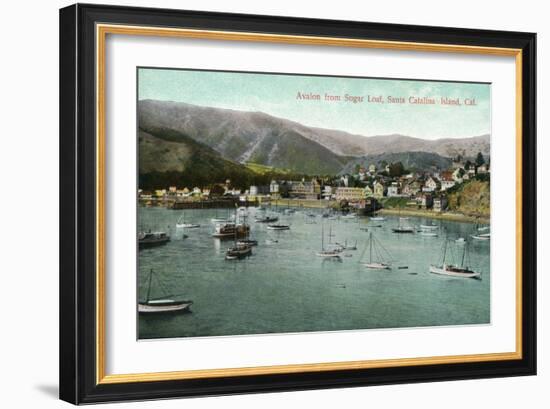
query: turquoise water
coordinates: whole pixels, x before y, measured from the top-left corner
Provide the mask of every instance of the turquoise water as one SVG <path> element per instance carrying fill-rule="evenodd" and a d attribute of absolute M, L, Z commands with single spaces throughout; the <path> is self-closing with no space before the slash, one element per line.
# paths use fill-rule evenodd
<path fill-rule="evenodd" d="M 164 292 L 194 301 L 190 313 L 139 315 L 139 339 L 159 338 L 296 332 L 475 324 L 490 323 L 490 242 L 469 241 L 469 266 L 482 274 L 482 280 L 455 278 L 433 275 L 428 272 L 429 265 L 440 260 L 445 236 L 452 240 L 448 246 L 449 256 L 461 258 L 463 248 L 453 242 L 458 237 L 470 238 L 476 231 L 473 224 L 434 220 L 438 227 L 438 237 L 424 237 L 419 234 L 395 234 L 390 229 L 398 225 L 398 217 L 387 216 L 381 227 L 369 227 L 368 218 L 328 220 L 320 217 L 320 211 L 306 210 L 319 215 L 311 220 L 301 210 L 292 215 L 280 215 L 279 222 L 291 224 L 290 231 L 268 231 L 267 225 L 254 222 L 254 208 L 249 211 L 251 237 L 259 241 L 251 257 L 241 260 L 224 260 L 225 249 L 233 243 L 212 238 L 213 226 L 210 222 L 211 217 L 224 217 L 227 210 L 185 210 L 185 222 L 201 224 L 200 229 L 186 229 L 187 238 L 183 238 L 183 230 L 174 227 L 183 210 L 139 207 L 139 224 L 141 228 L 162 229 L 171 233 L 172 241 L 165 246 L 139 251 L 138 297 L 145 300 L 150 268 L 155 271 L 151 297 L 161 297 Z M 393 270 L 369 270 L 359 263 L 370 233 L 392 254 Z M 319 258 L 314 254 L 321 248 L 321 225 L 325 231 L 325 245 L 332 230 L 331 242 L 357 243 L 358 251 L 346 251 L 340 261 Z M 431 224 L 433 220 L 412 217 L 407 221 L 412 225 Z M 267 244 L 271 239 L 279 242 Z"/>

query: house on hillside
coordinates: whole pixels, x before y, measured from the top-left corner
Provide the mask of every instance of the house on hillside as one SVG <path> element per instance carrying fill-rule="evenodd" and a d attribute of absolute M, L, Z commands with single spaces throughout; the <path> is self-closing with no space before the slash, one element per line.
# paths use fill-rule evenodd
<path fill-rule="evenodd" d="M 420 183 L 418 179 L 414 179 L 405 184 L 402 190 L 402 194 L 409 196 L 414 196 L 418 194 L 418 192 L 420 192 L 422 188 L 422 184 Z"/>
<path fill-rule="evenodd" d="M 399 187 L 397 183 L 398 182 L 392 182 L 392 183 L 387 189 L 387 196 L 390 197 L 396 197 L 400 196 L 399 193 Z"/>
<path fill-rule="evenodd" d="M 439 184 L 436 178 L 431 176 L 429 176 L 426 180 L 426 181 L 422 189 L 423 192 L 433 192 L 437 190 L 439 186 Z"/>
<path fill-rule="evenodd" d="M 373 196 L 376 198 L 382 198 L 384 195 L 384 184 L 379 181 L 375 181 L 373 187 Z"/>
<path fill-rule="evenodd" d="M 453 173 L 452 171 L 445 171 L 441 173 L 441 191 L 444 191 L 452 187 L 456 184 L 456 181 L 454 180 Z"/>
<path fill-rule="evenodd" d="M 445 210 L 446 210 L 448 202 L 447 203 L 447 198 L 444 196 L 439 196 L 441 197 L 437 197 L 433 198 L 433 210 L 436 212 L 441 212 Z"/>

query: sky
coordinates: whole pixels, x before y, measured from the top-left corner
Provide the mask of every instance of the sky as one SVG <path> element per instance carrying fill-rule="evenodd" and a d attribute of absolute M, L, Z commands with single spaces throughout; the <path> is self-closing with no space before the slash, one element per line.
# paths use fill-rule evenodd
<path fill-rule="evenodd" d="M 198 105 L 246 111 L 258 111 L 298 122 L 304 125 L 339 130 L 366 136 L 393 134 L 400 134 L 427 139 L 468 137 L 491 133 L 490 84 L 340 77 L 210 71 L 198 71 L 174 69 L 138 68 L 138 100 L 149 99 L 182 102 Z M 459 99 L 460 105 L 442 105 L 442 98 Z M 424 97 L 433 99 L 436 103 L 432 105 L 412 103 Z M 319 95 L 319 100 L 300 98 L 303 94 Z M 389 98 L 403 98 L 403 103 L 391 103 Z M 362 98 L 362 101 L 350 99 L 346 100 L 345 95 Z M 466 105 L 467 99 L 475 101 L 475 105 Z M 326 95 L 339 96 L 340 100 L 334 98 L 326 99 Z"/>

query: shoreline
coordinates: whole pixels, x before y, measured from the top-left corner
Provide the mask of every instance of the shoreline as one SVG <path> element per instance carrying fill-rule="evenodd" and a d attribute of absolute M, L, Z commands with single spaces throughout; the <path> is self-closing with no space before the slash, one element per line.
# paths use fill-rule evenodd
<path fill-rule="evenodd" d="M 378 211 L 379 214 L 394 215 L 400 215 L 418 217 L 423 217 L 442 220 L 446 220 L 458 222 L 490 224 L 490 217 L 478 217 L 470 216 L 459 213 L 444 212 L 438 213 L 432 211 L 426 210 L 397 209 L 392 208 L 383 208 Z"/>

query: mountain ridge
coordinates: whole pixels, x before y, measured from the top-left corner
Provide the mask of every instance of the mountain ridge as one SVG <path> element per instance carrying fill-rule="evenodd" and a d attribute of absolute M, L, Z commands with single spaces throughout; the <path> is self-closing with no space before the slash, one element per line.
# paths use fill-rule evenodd
<path fill-rule="evenodd" d="M 473 158 L 479 151 L 487 157 L 490 151 L 490 135 L 484 135 L 467 138 L 443 138 L 435 140 L 429 140 L 398 134 L 363 136 L 342 131 L 307 126 L 294 121 L 276 117 L 260 111 L 243 111 L 221 108 L 206 107 L 179 102 L 151 100 L 147 99 L 138 101 L 138 123 L 141 130 L 163 130 L 155 133 L 156 138 L 177 138 L 171 142 L 177 142 L 179 137 L 185 144 L 195 141 L 217 153 L 224 159 L 236 164 L 252 162 L 271 167 L 289 169 L 295 173 L 321 175 L 341 173 L 348 163 L 360 161 L 380 155 L 403 154 L 408 152 L 429 153 L 448 158 L 460 155 Z M 417 154 L 408 157 L 416 165 L 421 166 L 429 161 L 443 165 L 448 162 L 435 157 L 430 158 Z M 166 153 L 165 161 L 172 156 Z"/>

